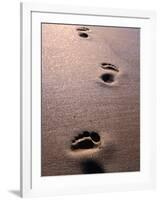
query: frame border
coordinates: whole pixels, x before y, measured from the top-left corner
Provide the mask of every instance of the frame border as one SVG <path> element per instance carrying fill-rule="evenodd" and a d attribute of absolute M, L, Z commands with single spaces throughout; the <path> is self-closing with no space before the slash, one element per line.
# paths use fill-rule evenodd
<path fill-rule="evenodd" d="M 21 167 L 20 178 L 20 186 L 21 196 L 33 196 L 32 192 L 31 194 L 32 186 L 32 137 L 30 137 L 32 134 L 32 44 L 32 13 L 42 13 L 40 12 L 46 13 L 78 15 L 90 16 L 105 17 L 123 18 L 144 19 L 148 20 L 152 23 L 152 27 L 155 32 L 156 13 L 152 11 L 147 11 L 115 9 L 109 9 L 97 7 L 96 8 L 92 7 L 93 8 L 87 7 L 76 7 L 57 5 L 53 5 L 30 3 L 21 3 L 20 8 L 20 14 L 21 22 L 20 20 L 21 32 L 20 42 L 21 44 L 20 49 L 21 55 L 20 55 L 21 75 L 20 83 L 21 96 L 21 100 L 20 111 L 21 109 L 20 118 L 20 131 L 21 133 L 20 138 L 21 142 L 20 149 L 21 153 L 20 160 Z M 155 36 L 152 32 L 152 38 L 153 42 L 152 49 L 155 50 L 155 42 L 154 38 Z M 27 46 L 25 41 L 26 37 L 30 37 L 30 42 Z M 26 111 L 26 106 L 29 100 L 30 104 L 30 110 Z M 151 188 L 155 186 L 155 174 L 154 172 L 153 182 Z M 28 54 L 30 49 L 30 60 L 26 60 L 27 58 L 26 54 Z M 26 75 L 30 70 L 30 82 L 26 76 Z M 30 69 L 25 68 L 26 64 L 23 64 L 26 62 L 30 67 Z M 28 178 L 28 173 L 25 172 L 29 170 L 30 176 Z M 38 196 L 38 192 L 37 190 L 34 196 Z M 152 59 L 155 58 L 153 51 Z M 26 29 L 30 26 L 30 30 Z M 28 139 L 30 138 L 30 144 Z M 27 34 L 30 32 L 30 35 Z"/>

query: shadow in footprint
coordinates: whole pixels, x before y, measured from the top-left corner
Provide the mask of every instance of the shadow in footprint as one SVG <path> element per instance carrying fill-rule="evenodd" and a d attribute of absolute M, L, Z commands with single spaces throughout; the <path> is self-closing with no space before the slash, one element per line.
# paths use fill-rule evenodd
<path fill-rule="evenodd" d="M 114 74 L 108 73 L 103 74 L 101 75 L 101 79 L 106 83 L 110 83 L 114 82 L 115 77 Z"/>
<path fill-rule="evenodd" d="M 100 139 L 100 135 L 96 132 L 92 131 L 93 132 L 84 131 L 78 135 L 72 140 L 71 149 L 74 150 L 81 150 L 90 149 L 97 148 L 99 147 L 101 143 Z"/>
<path fill-rule="evenodd" d="M 88 31 L 91 30 L 87 27 L 79 27 L 78 26 L 77 31 Z"/>
<path fill-rule="evenodd" d="M 81 32 L 80 31 L 79 36 L 83 38 L 88 38 L 88 34 L 83 32 Z"/>
<path fill-rule="evenodd" d="M 105 173 L 105 171 L 102 165 L 97 161 L 90 159 L 88 159 L 82 162 L 81 163 L 82 172 L 85 174 L 89 174 L 100 173 Z"/>
<path fill-rule="evenodd" d="M 105 70 L 110 70 L 114 71 L 119 72 L 119 71 L 118 67 L 110 63 L 107 63 L 103 62 L 102 64 L 101 62 L 101 68 Z"/>

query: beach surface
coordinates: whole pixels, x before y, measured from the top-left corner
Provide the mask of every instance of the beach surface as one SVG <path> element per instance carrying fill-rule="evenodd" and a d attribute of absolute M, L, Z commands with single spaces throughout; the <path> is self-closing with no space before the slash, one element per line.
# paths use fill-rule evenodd
<path fill-rule="evenodd" d="M 68 25 L 48 24 L 42 24 L 42 78 L 41 119 L 42 153 L 41 157 L 42 165 L 42 176 L 66 175 L 96 173 L 127 172 L 136 171 L 140 171 L 140 29 L 134 28 L 103 27 L 97 26 Z"/>

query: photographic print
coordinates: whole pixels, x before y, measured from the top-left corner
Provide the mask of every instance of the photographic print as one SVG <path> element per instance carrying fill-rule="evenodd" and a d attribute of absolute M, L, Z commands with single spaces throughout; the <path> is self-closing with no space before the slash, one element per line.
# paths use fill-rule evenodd
<path fill-rule="evenodd" d="M 48 23 L 41 23 L 41 176 L 77 175 L 82 174 L 112 173 L 119 172 L 131 172 L 140 171 L 140 28 L 126 27 L 79 25 Z"/>
<path fill-rule="evenodd" d="M 125 191 L 155 188 L 156 168 L 155 111 L 156 107 L 155 86 L 155 25 L 156 17 L 153 11 L 114 9 L 94 7 L 77 7 L 73 6 L 30 3 L 21 3 L 21 113 L 21 162 L 20 190 L 23 197 L 51 196 L 56 195 Z"/>

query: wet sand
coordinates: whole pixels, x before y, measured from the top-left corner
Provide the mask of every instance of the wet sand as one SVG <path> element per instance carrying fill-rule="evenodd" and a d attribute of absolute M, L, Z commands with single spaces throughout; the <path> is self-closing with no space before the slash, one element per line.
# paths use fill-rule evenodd
<path fill-rule="evenodd" d="M 135 28 L 102 27 L 94 26 L 63 25 L 47 24 L 42 24 L 42 114 L 42 125 L 41 129 L 42 133 L 42 176 L 65 175 L 92 173 L 99 173 L 140 171 L 140 71 L 140 30 Z"/>

